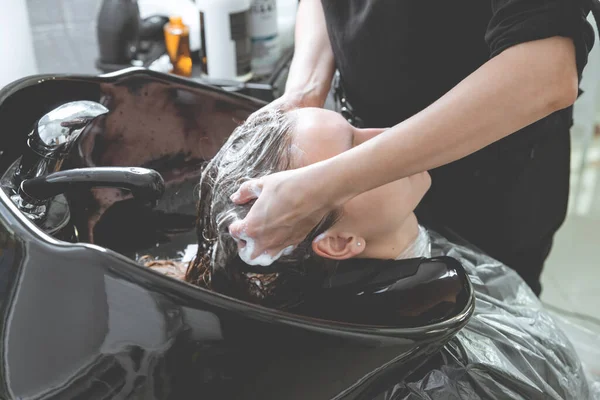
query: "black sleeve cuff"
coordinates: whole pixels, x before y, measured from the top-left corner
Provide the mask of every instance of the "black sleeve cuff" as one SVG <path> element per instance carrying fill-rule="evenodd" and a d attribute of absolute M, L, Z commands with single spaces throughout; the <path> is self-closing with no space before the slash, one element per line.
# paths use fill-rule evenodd
<path fill-rule="evenodd" d="M 494 14 L 488 26 L 485 38 L 490 50 L 491 59 L 508 48 L 521 43 L 557 36 L 568 37 L 575 41 L 577 68 L 580 77 L 587 62 L 588 54 L 594 44 L 594 31 L 586 19 L 589 9 L 585 9 L 577 0 L 492 0 Z"/>

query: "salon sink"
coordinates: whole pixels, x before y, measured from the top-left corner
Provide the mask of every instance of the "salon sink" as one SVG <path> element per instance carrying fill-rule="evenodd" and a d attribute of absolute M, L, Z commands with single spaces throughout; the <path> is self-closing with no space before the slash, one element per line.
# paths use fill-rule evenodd
<path fill-rule="evenodd" d="M 152 191 L 153 202 L 144 201 L 125 185 L 62 185 L 35 191 L 68 216 L 59 230 L 26 215 L 5 190 L 0 191 L 0 273 L 1 357 L 0 399 L 62 399 L 371 399 L 419 366 L 467 323 L 475 304 L 469 279 L 459 263 L 449 258 L 381 262 L 371 261 L 351 265 L 339 276 L 338 285 L 298 311 L 271 309 L 242 301 L 170 278 L 137 263 L 139 256 L 175 257 L 190 244 L 195 244 L 196 187 L 203 162 L 212 157 L 237 125 L 262 105 L 261 101 L 170 75 L 134 68 L 101 76 L 39 75 L 22 79 L 0 90 L 0 172 L 3 182 L 10 182 L 16 167 L 28 149 L 27 137 L 42 116 L 69 102 L 87 101 L 99 103 L 109 111 L 88 121 L 55 173 L 72 177 L 90 169 L 137 168 L 158 173 L 165 187 Z M 396 288 L 385 298 L 375 296 L 365 303 L 355 299 L 363 292 L 378 293 L 384 288 Z M 351 313 L 343 304 L 353 304 L 357 311 Z"/>

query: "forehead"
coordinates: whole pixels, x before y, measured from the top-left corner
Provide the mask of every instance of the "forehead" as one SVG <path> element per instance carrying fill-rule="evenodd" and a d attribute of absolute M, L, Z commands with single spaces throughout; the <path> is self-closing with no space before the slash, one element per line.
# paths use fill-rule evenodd
<path fill-rule="evenodd" d="M 353 140 L 353 127 L 339 114 L 333 111 L 317 108 L 302 108 L 290 112 L 294 120 L 292 136 L 292 141 L 297 151 L 295 156 L 296 162 L 299 166 L 312 164 L 335 156 L 352 148 Z"/>

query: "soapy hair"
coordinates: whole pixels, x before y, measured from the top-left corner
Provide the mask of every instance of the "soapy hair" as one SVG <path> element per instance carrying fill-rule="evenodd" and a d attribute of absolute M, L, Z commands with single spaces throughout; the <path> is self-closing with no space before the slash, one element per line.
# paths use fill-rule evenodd
<path fill-rule="evenodd" d="M 198 193 L 197 223 L 198 253 L 186 273 L 186 281 L 211 288 L 250 301 L 280 306 L 293 301 L 303 293 L 321 284 L 328 274 L 335 270 L 338 262 L 323 258 L 314 253 L 311 245 L 314 238 L 331 227 L 340 216 L 339 210 L 328 214 L 290 254 L 280 258 L 275 263 L 282 272 L 265 275 L 247 273 L 247 265 L 239 258 L 237 244 L 228 231 L 229 225 L 247 215 L 254 201 L 241 205 L 234 204 L 229 198 L 245 181 L 292 168 L 293 155 L 292 142 L 293 118 L 280 110 L 272 108 L 258 113 L 236 129 L 219 151 L 204 167 L 201 174 Z"/>

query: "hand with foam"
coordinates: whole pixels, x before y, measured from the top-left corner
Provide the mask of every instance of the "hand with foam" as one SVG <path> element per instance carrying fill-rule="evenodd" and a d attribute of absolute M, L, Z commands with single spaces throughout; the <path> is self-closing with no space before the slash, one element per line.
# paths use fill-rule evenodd
<path fill-rule="evenodd" d="M 258 110 L 252 113 L 248 118 L 248 120 L 252 119 L 254 115 L 257 115 L 261 113 L 266 109 L 270 109 L 273 108 L 278 109 L 284 112 L 294 109 L 308 106 L 305 102 L 303 97 L 301 93 L 297 92 L 285 92 L 283 95 L 269 103 L 264 106 Z"/>
<path fill-rule="evenodd" d="M 293 250 L 323 218 L 327 213 L 334 209 L 334 205 L 329 203 L 330 196 L 325 189 L 316 184 L 319 175 L 316 168 L 307 167 L 299 169 L 284 171 L 246 182 L 230 197 L 235 204 L 244 204 L 257 199 L 244 220 L 237 221 L 230 225 L 229 232 L 238 243 L 240 258 L 249 265 L 269 266 L 283 255 L 290 254 Z"/>

